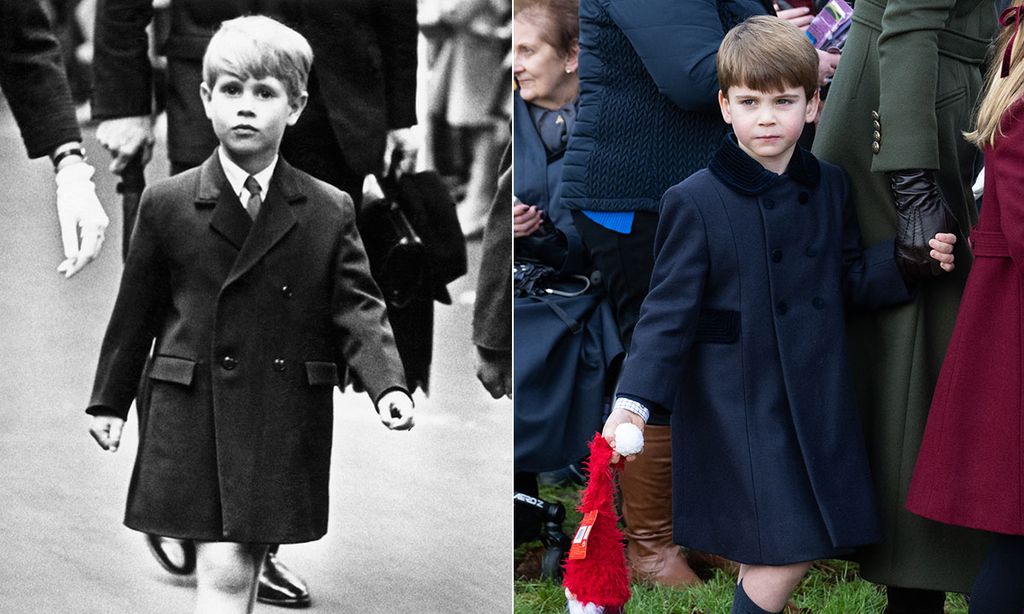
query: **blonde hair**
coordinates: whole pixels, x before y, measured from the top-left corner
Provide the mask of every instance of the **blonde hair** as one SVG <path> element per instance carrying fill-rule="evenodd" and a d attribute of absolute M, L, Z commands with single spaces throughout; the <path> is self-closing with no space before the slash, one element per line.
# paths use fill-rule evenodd
<path fill-rule="evenodd" d="M 782 91 L 791 87 L 802 87 L 810 100 L 818 89 L 818 55 L 806 35 L 790 23 L 776 16 L 753 16 L 733 28 L 724 37 L 718 52 L 716 63 L 720 88 L 727 96 L 729 87 L 744 86 L 763 92 Z"/>
<path fill-rule="evenodd" d="M 227 74 L 240 78 L 260 79 L 273 76 L 284 84 L 290 101 L 294 102 L 305 92 L 313 59 L 313 52 L 307 40 L 296 31 L 273 19 L 263 16 L 245 16 L 223 22 L 208 44 L 203 60 L 203 80 L 212 88 L 218 77 Z"/>
<path fill-rule="evenodd" d="M 1011 58 L 1009 73 L 1005 78 L 1001 76 L 1003 58 L 1007 48 L 1016 33 L 1024 27 L 1023 21 L 1019 20 L 1009 26 L 1002 29 L 996 40 L 996 52 L 989 67 L 984 90 L 978 106 L 976 127 L 973 131 L 964 133 L 965 138 L 979 148 L 993 145 L 997 136 L 1003 136 L 1000 124 L 1002 116 L 1009 107 L 1024 94 L 1024 63 L 1017 57 L 1024 33 L 1019 33 L 1014 42 Z M 1022 5 L 1022 0 L 1017 0 L 1011 6 Z"/>

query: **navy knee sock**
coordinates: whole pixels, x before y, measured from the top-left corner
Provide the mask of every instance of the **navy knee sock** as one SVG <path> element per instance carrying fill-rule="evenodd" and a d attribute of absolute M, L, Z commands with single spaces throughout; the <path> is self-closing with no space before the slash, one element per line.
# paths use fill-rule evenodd
<path fill-rule="evenodd" d="M 731 614 L 774 614 L 763 609 L 751 600 L 742 587 L 742 580 L 737 585 L 734 592 L 734 600 L 732 605 Z"/>
<path fill-rule="evenodd" d="M 972 588 L 969 614 L 1018 614 L 1024 611 L 1024 536 L 997 534 Z"/>

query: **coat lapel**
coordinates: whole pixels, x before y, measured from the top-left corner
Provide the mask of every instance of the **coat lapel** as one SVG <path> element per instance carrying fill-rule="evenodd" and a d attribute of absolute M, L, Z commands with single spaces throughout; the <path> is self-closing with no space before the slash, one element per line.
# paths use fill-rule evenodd
<path fill-rule="evenodd" d="M 249 270 L 271 249 L 287 235 L 296 222 L 291 206 L 306 199 L 299 189 L 295 170 L 283 158 L 279 158 L 277 168 L 271 180 L 267 195 L 257 218 L 242 246 L 241 251 L 226 281 L 225 286 L 237 279 Z M 247 218 L 249 217 L 238 202 L 235 207 Z"/>
<path fill-rule="evenodd" d="M 243 247 L 250 232 L 253 222 L 231 190 L 216 153 L 205 161 L 200 170 L 199 191 L 196 200 L 196 206 L 202 208 L 215 207 L 210 224 L 212 229 L 239 250 Z"/>

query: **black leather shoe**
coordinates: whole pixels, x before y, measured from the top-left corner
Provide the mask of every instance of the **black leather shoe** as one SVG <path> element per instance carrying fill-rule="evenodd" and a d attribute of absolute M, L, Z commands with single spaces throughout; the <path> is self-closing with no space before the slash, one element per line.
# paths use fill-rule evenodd
<path fill-rule="evenodd" d="M 311 602 L 309 592 L 305 582 L 278 560 L 275 552 L 267 552 L 259 579 L 257 595 L 257 600 L 262 603 L 283 607 L 296 608 L 304 608 L 309 607 Z"/>
<path fill-rule="evenodd" d="M 146 541 L 151 552 L 163 568 L 170 573 L 176 575 L 189 575 L 195 570 L 196 562 L 196 551 L 194 542 L 150 534 L 146 534 Z"/>

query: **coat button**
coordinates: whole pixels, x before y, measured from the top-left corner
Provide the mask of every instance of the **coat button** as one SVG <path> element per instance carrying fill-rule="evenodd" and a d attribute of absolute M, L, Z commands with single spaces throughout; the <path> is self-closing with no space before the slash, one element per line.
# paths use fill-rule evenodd
<path fill-rule="evenodd" d="M 814 297 L 812 301 L 812 305 L 817 309 L 823 309 L 825 305 L 825 300 L 820 297 Z"/>
<path fill-rule="evenodd" d="M 816 248 L 812 246 L 808 246 L 805 250 L 805 254 L 809 257 L 813 258 L 817 256 L 817 252 L 818 253 Z"/>
<path fill-rule="evenodd" d="M 880 146 L 879 142 L 876 141 L 872 143 L 872 152 L 876 154 L 880 152 Z"/>
<path fill-rule="evenodd" d="M 283 285 L 281 288 L 281 293 L 284 298 L 291 298 L 293 294 L 292 289 L 287 285 Z"/>
<path fill-rule="evenodd" d="M 779 301 L 776 305 L 776 310 L 779 315 L 785 315 L 788 311 L 788 307 L 787 303 L 783 301 Z"/>
<path fill-rule="evenodd" d="M 873 110 L 871 113 L 872 119 L 878 121 L 876 120 L 880 120 L 880 117 L 878 112 Z"/>
<path fill-rule="evenodd" d="M 873 126 L 875 131 L 880 131 L 881 126 L 879 121 L 878 120 L 874 120 L 873 122 Z"/>
<path fill-rule="evenodd" d="M 783 256 L 783 253 L 781 249 L 773 249 L 771 252 L 771 257 L 772 261 L 777 263 L 781 261 Z"/>
<path fill-rule="evenodd" d="M 775 202 L 773 199 L 767 198 L 763 200 L 763 204 L 766 209 L 773 209 L 775 206 Z"/>
<path fill-rule="evenodd" d="M 876 130 L 877 131 L 874 131 L 872 136 L 874 141 L 879 142 L 881 137 L 880 132 Z"/>
<path fill-rule="evenodd" d="M 237 360 L 230 356 L 226 356 L 221 359 L 221 365 L 223 369 L 228 370 L 233 370 L 238 365 Z"/>
<path fill-rule="evenodd" d="M 806 204 L 809 200 L 809 194 L 806 192 L 800 192 L 798 196 L 798 201 L 802 204 Z"/>
<path fill-rule="evenodd" d="M 273 361 L 273 369 L 276 371 L 281 372 L 285 371 L 286 367 L 285 360 L 281 359 L 282 358 L 278 358 Z"/>

